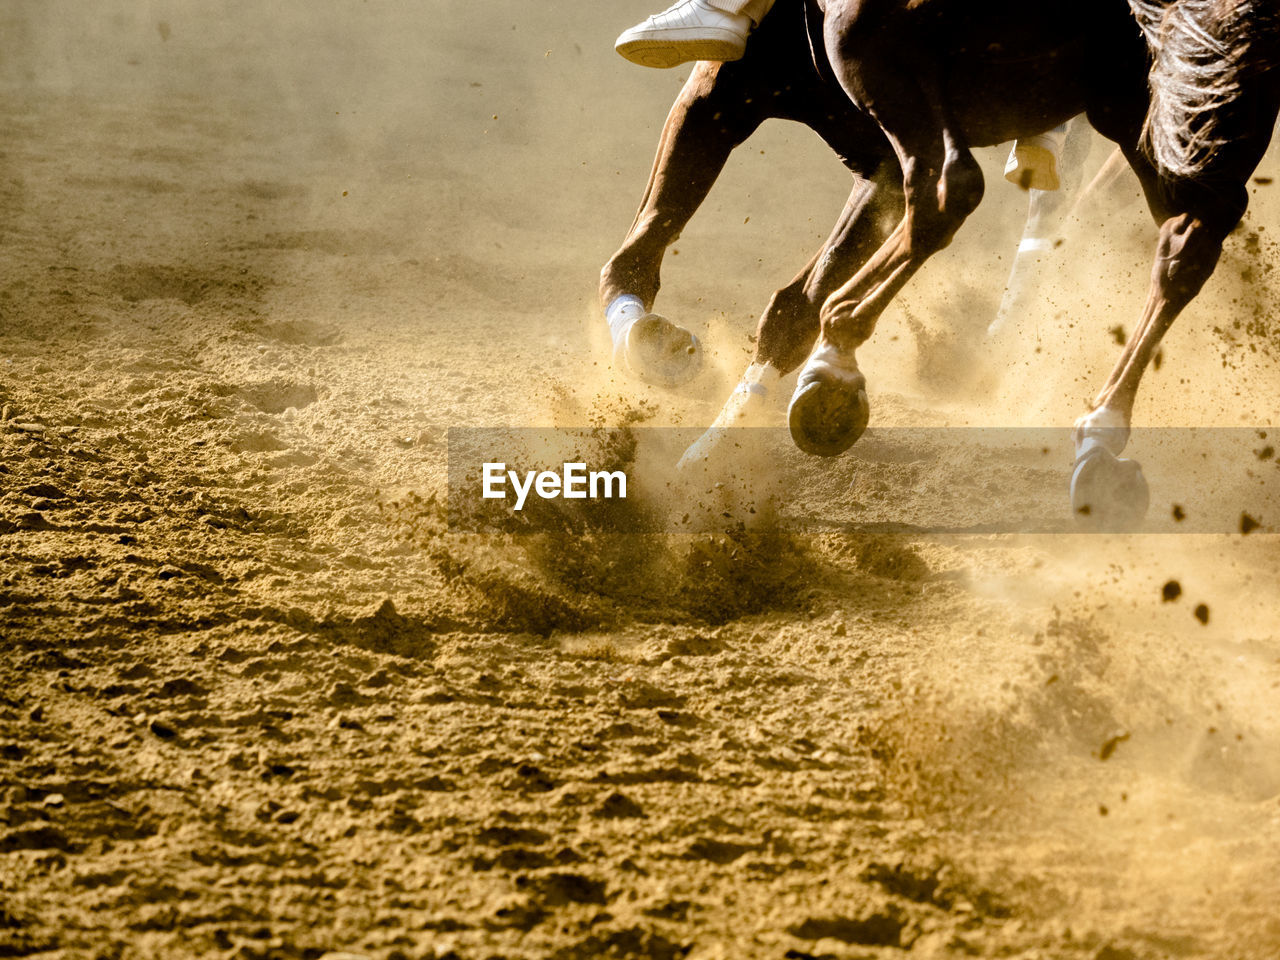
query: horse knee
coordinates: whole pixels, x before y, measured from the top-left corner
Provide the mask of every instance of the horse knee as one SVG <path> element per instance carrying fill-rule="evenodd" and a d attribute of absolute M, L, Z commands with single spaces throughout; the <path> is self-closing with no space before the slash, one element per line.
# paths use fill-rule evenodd
<path fill-rule="evenodd" d="M 1161 228 L 1154 271 L 1154 279 L 1167 299 L 1184 303 L 1194 298 L 1214 271 L 1221 253 L 1222 243 L 1227 231 L 1220 225 L 1216 228 L 1189 214 L 1184 213 L 1166 220 Z"/>
<path fill-rule="evenodd" d="M 922 160 L 909 163 L 904 180 L 906 189 L 908 240 L 913 257 L 924 259 L 947 246 L 964 221 L 978 207 L 984 192 L 984 183 L 980 168 L 972 156 L 967 153 L 960 157 L 948 157 L 940 171 L 926 167 Z"/>

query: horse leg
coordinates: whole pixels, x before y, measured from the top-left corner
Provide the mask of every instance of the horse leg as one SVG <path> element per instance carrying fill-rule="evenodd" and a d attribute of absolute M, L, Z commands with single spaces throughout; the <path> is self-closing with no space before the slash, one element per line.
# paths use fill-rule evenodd
<path fill-rule="evenodd" d="M 1220 180 L 1212 190 L 1195 183 L 1161 184 L 1148 158 L 1136 148 L 1125 150 L 1126 157 L 1139 175 L 1160 231 L 1147 299 L 1138 329 L 1125 347 L 1090 412 L 1078 419 L 1074 428 L 1075 461 L 1070 488 L 1073 511 L 1080 522 L 1106 528 L 1135 526 L 1145 514 L 1150 499 L 1146 482 L 1136 461 L 1119 458 L 1128 440 L 1134 403 L 1142 376 L 1166 331 L 1211 275 L 1220 256 L 1223 241 L 1243 215 L 1247 203 L 1246 176 L 1225 187 Z"/>
<path fill-rule="evenodd" d="M 744 70 L 723 70 L 724 64 L 699 62 L 677 98 L 666 121 L 641 206 L 624 242 L 601 271 L 600 298 L 612 335 L 615 363 L 643 380 L 673 387 L 696 376 L 702 360 L 700 344 L 692 333 L 651 311 L 660 285 L 660 266 L 665 249 L 676 239 L 709 192 L 733 149 L 750 136 L 766 116 L 764 100 L 752 96 Z"/>
<path fill-rule="evenodd" d="M 986 332 L 988 337 L 997 337 L 1013 319 L 1022 315 L 1038 295 L 1042 279 L 1041 268 L 1058 241 L 1067 220 L 1070 201 L 1078 193 L 1082 176 L 1082 166 L 1090 144 L 1090 129 L 1084 117 L 1077 117 L 1068 123 L 1066 139 L 1061 155 L 1055 158 L 1061 184 L 1058 190 L 1029 189 L 1028 215 L 1000 305 Z"/>
<path fill-rule="evenodd" d="M 830 57 L 842 85 L 857 103 L 868 97 L 876 104 L 874 114 L 900 160 L 905 196 L 905 215 L 886 241 L 851 279 L 826 299 L 821 311 L 821 333 L 798 378 L 787 416 L 791 435 L 802 451 L 830 457 L 846 451 L 865 430 L 870 414 L 863 376 L 856 365 L 855 351 L 873 332 L 875 323 L 896 294 L 933 253 L 945 247 L 983 196 L 983 176 L 962 135 L 949 119 L 937 82 L 925 69 L 911 74 L 897 64 L 872 64 L 873 50 L 894 46 L 873 33 L 865 50 L 849 49 L 849 33 L 837 22 L 848 17 L 832 18 L 829 7 L 827 40 Z M 872 90 L 870 81 L 878 81 L 882 89 Z M 852 18 L 856 21 L 858 6 L 852 6 Z"/>
<path fill-rule="evenodd" d="M 760 319 L 757 328 L 755 362 L 772 366 L 783 376 L 804 362 L 820 331 L 822 306 L 826 299 L 883 244 L 890 230 L 885 218 L 900 219 L 904 200 L 900 168 L 890 155 L 879 166 L 869 180 L 858 178 L 829 237 L 803 270 L 786 286 L 775 292 Z"/>
<path fill-rule="evenodd" d="M 830 236 L 801 272 L 789 284 L 775 292 L 758 323 L 755 356 L 711 427 L 686 451 L 680 462 L 681 469 L 709 457 L 729 429 L 761 425 L 767 414 L 769 394 L 781 378 L 803 362 L 820 330 L 820 306 L 839 284 L 882 243 L 886 231 L 882 227 L 886 210 L 896 211 L 901 205 L 901 180 L 896 164 L 890 159 L 883 162 L 871 180 L 858 179 Z"/>

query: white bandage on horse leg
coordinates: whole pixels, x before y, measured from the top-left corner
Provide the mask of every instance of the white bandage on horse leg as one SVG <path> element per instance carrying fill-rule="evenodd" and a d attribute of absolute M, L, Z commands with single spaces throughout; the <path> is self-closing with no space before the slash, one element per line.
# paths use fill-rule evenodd
<path fill-rule="evenodd" d="M 687 449 L 677 465 L 677 470 L 685 470 L 697 463 L 709 461 L 731 429 L 765 425 L 769 392 L 780 381 L 781 373 L 770 364 L 754 362 L 749 365 L 713 424 Z"/>
<path fill-rule="evenodd" d="M 1026 189 L 1054 191 L 1060 188 L 1057 165 L 1065 143 L 1067 128 L 1065 123 L 1044 133 L 1016 140 L 1006 163 L 1004 175 L 1007 180 Z"/>
<path fill-rule="evenodd" d="M 628 330 L 634 322 L 647 314 L 643 301 L 635 295 L 624 294 L 615 298 L 606 309 L 605 316 L 610 329 L 615 357 L 625 344 Z"/>
<path fill-rule="evenodd" d="M 1082 460 L 1093 448 L 1097 447 L 1105 449 L 1115 456 L 1119 456 L 1126 446 L 1130 431 L 1128 416 L 1122 411 L 1102 406 L 1077 419 L 1073 432 L 1077 461 Z"/>
<path fill-rule="evenodd" d="M 713 424 L 713 428 L 728 428 L 755 425 L 765 410 L 770 391 L 780 381 L 781 375 L 778 369 L 767 363 L 754 362 L 749 365 Z"/>
<path fill-rule="evenodd" d="M 1054 242 L 1051 238 L 1045 237 L 1025 237 L 1020 241 L 1017 251 L 1017 255 L 1032 254 L 1037 254 L 1049 252 L 1054 248 Z"/>

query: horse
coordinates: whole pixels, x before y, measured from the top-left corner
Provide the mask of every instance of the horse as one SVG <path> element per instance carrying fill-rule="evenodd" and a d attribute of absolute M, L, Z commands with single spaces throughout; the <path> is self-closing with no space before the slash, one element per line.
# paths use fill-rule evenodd
<path fill-rule="evenodd" d="M 746 402 L 767 388 L 764 380 L 788 373 L 803 363 L 819 333 L 821 305 L 883 242 L 904 208 L 901 171 L 889 144 L 871 118 L 854 107 L 827 66 L 821 37 L 822 15 L 814 0 L 779 0 L 754 33 L 742 60 L 697 63 L 668 115 L 639 211 L 623 242 L 602 269 L 598 293 L 612 334 L 615 363 L 640 379 L 670 387 L 690 381 L 700 371 L 701 347 L 692 332 L 651 311 L 659 289 L 662 258 L 706 197 L 732 151 L 768 119 L 786 119 L 807 125 L 826 142 L 855 177 L 851 193 L 828 239 L 792 281 L 774 293 L 759 320 L 754 359 L 735 397 Z"/>
<path fill-rule="evenodd" d="M 874 122 L 889 142 L 903 172 L 904 216 L 883 244 L 820 308 L 820 334 L 799 374 L 787 414 L 791 437 L 807 453 L 834 457 L 849 449 L 866 428 L 870 414 L 865 381 L 855 356 L 890 301 L 932 254 L 944 248 L 983 198 L 983 175 L 970 149 L 1043 132 L 1082 112 L 1096 131 L 1116 143 L 1140 184 L 1159 233 L 1149 290 L 1140 322 L 1103 387 L 1073 429 L 1075 457 L 1070 484 L 1072 512 L 1084 522 L 1127 527 L 1145 515 L 1149 494 L 1139 464 L 1120 456 L 1126 446 L 1140 379 L 1165 332 L 1214 271 L 1225 238 L 1244 216 L 1248 181 L 1269 145 L 1280 104 L 1280 11 L 1264 0 L 922 0 L 823 0 L 823 41 L 827 60 L 850 101 Z"/>
<path fill-rule="evenodd" d="M 701 346 L 693 333 L 652 311 L 659 287 L 663 251 L 673 243 L 705 198 L 732 151 L 768 119 L 787 119 L 809 126 L 830 146 L 854 176 L 852 191 L 830 236 L 795 278 L 772 296 L 758 322 L 753 359 L 716 421 L 680 462 L 687 465 L 707 456 L 727 429 L 760 421 L 769 388 L 804 361 L 818 335 L 822 303 L 881 245 L 904 210 L 901 169 L 886 137 L 844 94 L 827 62 L 822 37 L 822 12 L 814 0 L 779 0 L 752 37 L 742 61 L 697 63 L 666 119 L 641 206 L 622 244 L 601 270 L 599 293 L 612 336 L 615 366 L 645 381 L 673 388 L 695 377 L 701 365 Z M 1006 293 L 990 331 L 993 336 L 1033 298 L 1040 258 L 1067 217 L 1088 145 L 1087 125 L 1078 118 L 1069 131 L 1062 167 L 1064 186 L 1060 191 L 1029 190 L 1028 217 Z"/>

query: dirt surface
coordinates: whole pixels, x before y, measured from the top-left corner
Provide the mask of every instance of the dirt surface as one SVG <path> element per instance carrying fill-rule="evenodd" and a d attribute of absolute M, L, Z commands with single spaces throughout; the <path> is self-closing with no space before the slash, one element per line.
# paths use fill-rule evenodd
<path fill-rule="evenodd" d="M 626 384 L 609 371 L 593 283 L 630 220 L 678 73 L 640 70 L 615 57 L 612 36 L 649 10 L 585 3 L 282 4 L 11 0 L 0 14 L 0 956 L 496 958 L 887 958 L 903 955 L 1136 960 L 1280 957 L 1280 560 L 1272 512 L 1249 535 L 875 534 L 833 528 L 895 508 L 927 525 L 965 525 L 967 504 L 1065 502 L 1065 464 L 1017 466 L 884 440 L 829 464 L 766 446 L 786 522 L 634 537 L 451 533 L 443 512 L 449 427 L 708 423 L 747 358 L 754 315 L 824 235 L 849 185 L 842 170 L 805 131 L 771 126 L 749 143 L 668 261 L 661 304 L 712 344 L 711 369 L 681 394 Z M 1135 207 L 1082 224 L 1045 302 L 995 360 L 978 335 L 999 299 L 1023 200 L 998 182 L 999 151 L 984 151 L 990 200 L 894 310 L 864 355 L 877 426 L 1067 426 L 1106 373 L 1140 300 L 1153 234 Z M 1210 287 L 1171 335 L 1139 409 L 1143 424 L 1265 427 L 1277 419 L 1271 184 L 1257 183 L 1253 211 Z M 1234 493 L 1275 482 L 1276 457 L 1265 439 L 1220 470 Z M 1196 495 L 1173 471 L 1153 478 L 1153 518 Z"/>

